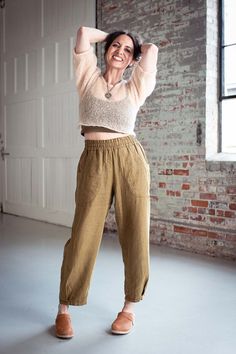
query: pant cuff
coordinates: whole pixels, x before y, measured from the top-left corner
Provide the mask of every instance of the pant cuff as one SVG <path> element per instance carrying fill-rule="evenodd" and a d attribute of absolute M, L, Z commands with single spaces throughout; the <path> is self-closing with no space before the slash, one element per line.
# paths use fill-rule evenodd
<path fill-rule="evenodd" d="M 131 297 L 127 295 L 126 297 L 125 295 L 125 300 L 131 302 L 138 302 L 142 300 L 143 300 L 143 296 L 139 297 Z"/>
<path fill-rule="evenodd" d="M 87 304 L 87 300 L 76 301 L 66 300 L 60 300 L 60 304 L 68 305 L 73 306 L 82 306 Z"/>

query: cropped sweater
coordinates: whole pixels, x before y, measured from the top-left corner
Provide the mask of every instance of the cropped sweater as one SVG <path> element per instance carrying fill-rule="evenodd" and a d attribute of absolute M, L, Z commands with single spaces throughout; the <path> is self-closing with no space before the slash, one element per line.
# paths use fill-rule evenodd
<path fill-rule="evenodd" d="M 135 135 L 134 130 L 137 113 L 141 105 L 143 105 L 146 99 L 152 92 L 155 86 L 156 80 L 156 68 L 151 72 L 144 71 L 140 65 L 136 63 L 129 80 L 123 80 L 115 86 L 111 91 L 112 95 L 109 99 L 104 96 L 107 91 L 107 83 L 101 73 L 101 71 L 97 66 L 97 58 L 91 45 L 90 50 L 80 53 L 73 52 L 73 56 L 75 71 L 76 85 L 79 95 L 79 125 L 82 135 L 85 127 L 100 127 L 117 132 L 128 134 Z M 112 86 L 108 86 L 110 90 Z"/>

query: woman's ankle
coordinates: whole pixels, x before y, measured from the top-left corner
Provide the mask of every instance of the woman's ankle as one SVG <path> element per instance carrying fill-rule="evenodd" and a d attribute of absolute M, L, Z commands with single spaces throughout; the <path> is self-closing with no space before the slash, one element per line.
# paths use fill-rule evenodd
<path fill-rule="evenodd" d="M 134 314 L 134 310 L 135 304 L 134 302 L 130 302 L 126 300 L 125 299 L 124 305 L 122 311 L 124 312 L 128 312 Z"/>
<path fill-rule="evenodd" d="M 65 314 L 69 313 L 69 306 L 65 304 L 59 304 L 58 307 L 58 314 Z"/>

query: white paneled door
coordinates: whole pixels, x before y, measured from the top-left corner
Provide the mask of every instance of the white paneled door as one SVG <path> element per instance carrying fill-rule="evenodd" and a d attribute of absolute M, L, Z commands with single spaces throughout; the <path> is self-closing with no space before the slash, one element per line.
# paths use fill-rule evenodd
<path fill-rule="evenodd" d="M 1 16 L 1 108 L 0 135 L 1 163 L 1 200 L 4 212 L 15 214 L 59 224 L 71 226 L 75 206 L 74 197 L 77 165 L 83 146 L 83 141 L 77 128 L 78 118 L 78 100 L 74 79 L 72 55 L 77 28 L 81 25 L 95 26 L 96 7 L 94 0 L 7 0 L 0 3 L 6 7 L 0 8 Z"/>

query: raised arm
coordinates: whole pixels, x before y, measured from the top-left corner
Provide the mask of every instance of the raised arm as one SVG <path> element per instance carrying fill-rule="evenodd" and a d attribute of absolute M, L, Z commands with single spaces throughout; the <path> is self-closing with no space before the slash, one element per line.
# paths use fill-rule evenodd
<path fill-rule="evenodd" d="M 90 46 L 90 44 L 104 41 L 109 33 L 102 31 L 95 28 L 85 27 L 83 26 L 78 29 L 75 49 L 76 53 L 80 53 L 89 50 Z"/>
<path fill-rule="evenodd" d="M 139 63 L 143 70 L 146 71 L 151 72 L 156 70 L 157 61 L 158 55 L 158 47 L 155 45 L 151 43 L 145 43 L 141 45 L 141 59 Z"/>

